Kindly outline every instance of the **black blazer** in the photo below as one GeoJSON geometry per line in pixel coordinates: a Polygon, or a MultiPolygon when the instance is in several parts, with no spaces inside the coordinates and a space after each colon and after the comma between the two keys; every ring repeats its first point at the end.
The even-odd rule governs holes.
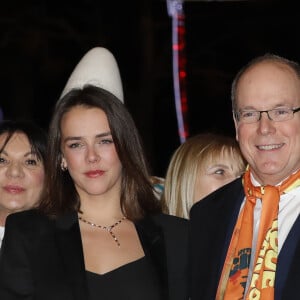
{"type": "MultiPolygon", "coordinates": [[[[33,210],[10,215],[7,219],[5,233],[0,254],[0,299],[11,300],[15,299],[38,300],[84,300],[88,299],[82,244],[77,213],[73,213],[51,220],[33,210]]],[[[164,299],[181,300],[187,299],[187,260],[188,222],[180,218],[161,214],[143,219],[135,224],[146,256],[153,262],[163,287],[164,299]]]]}
{"type": "MultiPolygon", "coordinates": [[[[225,258],[232,234],[240,209],[241,204],[245,196],[244,194],[241,177],[214,192],[193,206],[190,213],[190,233],[191,237],[190,252],[190,268],[189,275],[191,300],[214,300],[216,293],[225,258]]],[[[300,290],[299,286],[300,280],[300,218],[298,216],[281,250],[278,258],[275,282],[275,300],[281,300],[300,299],[300,290]]]]}

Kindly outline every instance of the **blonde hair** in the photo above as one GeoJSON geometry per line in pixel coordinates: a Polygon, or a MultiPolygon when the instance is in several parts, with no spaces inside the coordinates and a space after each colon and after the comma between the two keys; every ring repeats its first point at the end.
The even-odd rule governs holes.
{"type": "Polygon", "coordinates": [[[245,169],[245,163],[238,144],[236,140],[231,137],[213,133],[204,133],[202,134],[194,135],[186,140],[186,142],[179,146],[172,156],[167,170],[162,198],[164,210],[167,213],[188,219],[191,206],[193,205],[193,201],[196,179],[199,169],[204,167],[221,156],[226,155],[232,159],[233,170],[238,178],[245,169]]]}

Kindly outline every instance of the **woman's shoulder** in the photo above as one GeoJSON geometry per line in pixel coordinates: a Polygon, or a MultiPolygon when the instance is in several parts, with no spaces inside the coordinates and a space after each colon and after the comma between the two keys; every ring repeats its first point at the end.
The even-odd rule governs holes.
{"type": "Polygon", "coordinates": [[[187,233],[188,229],[188,220],[183,218],[162,213],[158,213],[158,214],[149,215],[140,220],[136,223],[137,227],[142,229],[146,232],[150,230],[151,231],[161,230],[166,233],[171,234],[172,234],[172,232],[176,233],[176,231],[178,235],[185,234],[187,233]]]}
{"type": "Polygon", "coordinates": [[[175,216],[162,213],[158,214],[151,216],[152,220],[158,225],[164,228],[165,230],[177,232],[178,234],[181,232],[186,232],[188,229],[188,220],[180,217],[175,216]]]}
{"type": "Polygon", "coordinates": [[[159,213],[152,216],[153,219],[160,222],[179,224],[188,224],[188,220],[187,219],[176,216],[163,213],[159,213]]]}
{"type": "Polygon", "coordinates": [[[17,212],[10,214],[6,219],[5,227],[7,231],[7,229],[13,227],[11,228],[17,227],[22,230],[27,230],[25,229],[31,230],[35,228],[39,228],[44,227],[49,225],[50,219],[36,209],[31,209],[25,211],[17,212]]]}
{"type": "Polygon", "coordinates": [[[187,219],[165,214],[160,214],[152,216],[152,220],[161,231],[165,242],[167,252],[169,257],[174,257],[172,258],[179,257],[186,257],[187,255],[188,244],[189,228],[189,223],[187,219]],[[174,248],[176,250],[174,253],[174,248]]]}
{"type": "Polygon", "coordinates": [[[13,213],[9,215],[8,214],[7,220],[11,220],[12,219],[17,221],[26,220],[29,218],[32,219],[47,219],[47,217],[38,210],[36,209],[28,209],[30,210],[26,210],[18,212],[13,213]]]}

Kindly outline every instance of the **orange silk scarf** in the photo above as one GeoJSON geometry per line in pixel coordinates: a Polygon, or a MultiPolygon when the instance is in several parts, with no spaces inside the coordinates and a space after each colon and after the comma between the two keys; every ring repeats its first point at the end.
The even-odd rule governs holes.
{"type": "Polygon", "coordinates": [[[236,224],[233,233],[223,268],[216,298],[218,300],[243,300],[247,281],[251,254],[253,234],[253,213],[257,197],[262,200],[262,208],[258,233],[252,278],[247,293],[246,300],[274,300],[274,288],[275,276],[278,252],[278,210],[280,195],[300,185],[300,170],[289,177],[280,186],[268,186],[254,187],[250,178],[250,169],[248,168],[243,177],[244,187],[246,198],[245,205],[240,213],[236,224]]]}

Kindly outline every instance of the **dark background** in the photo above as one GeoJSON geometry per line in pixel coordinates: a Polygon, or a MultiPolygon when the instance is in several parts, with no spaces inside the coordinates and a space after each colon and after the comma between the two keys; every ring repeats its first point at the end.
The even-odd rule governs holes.
{"type": "MultiPolygon", "coordinates": [[[[1,92],[0,105],[6,118],[31,118],[47,129],[53,107],[74,67],[87,51],[96,46],[107,47],[115,56],[118,62],[123,82],[125,101],[137,124],[155,175],[164,176],[171,154],[181,144],[178,135],[173,91],[172,66],[172,19],[168,14],[166,1],[154,0],[114,1],[110,0],[60,1],[19,1],[11,0],[1,4],[0,17],[0,74],[1,92]]],[[[300,61],[300,14],[295,5],[286,1],[188,1],[184,2],[186,38],[188,117],[190,135],[205,131],[213,131],[234,136],[230,102],[230,84],[238,69],[255,56],[270,52],[295,60],[300,61]]]]}

